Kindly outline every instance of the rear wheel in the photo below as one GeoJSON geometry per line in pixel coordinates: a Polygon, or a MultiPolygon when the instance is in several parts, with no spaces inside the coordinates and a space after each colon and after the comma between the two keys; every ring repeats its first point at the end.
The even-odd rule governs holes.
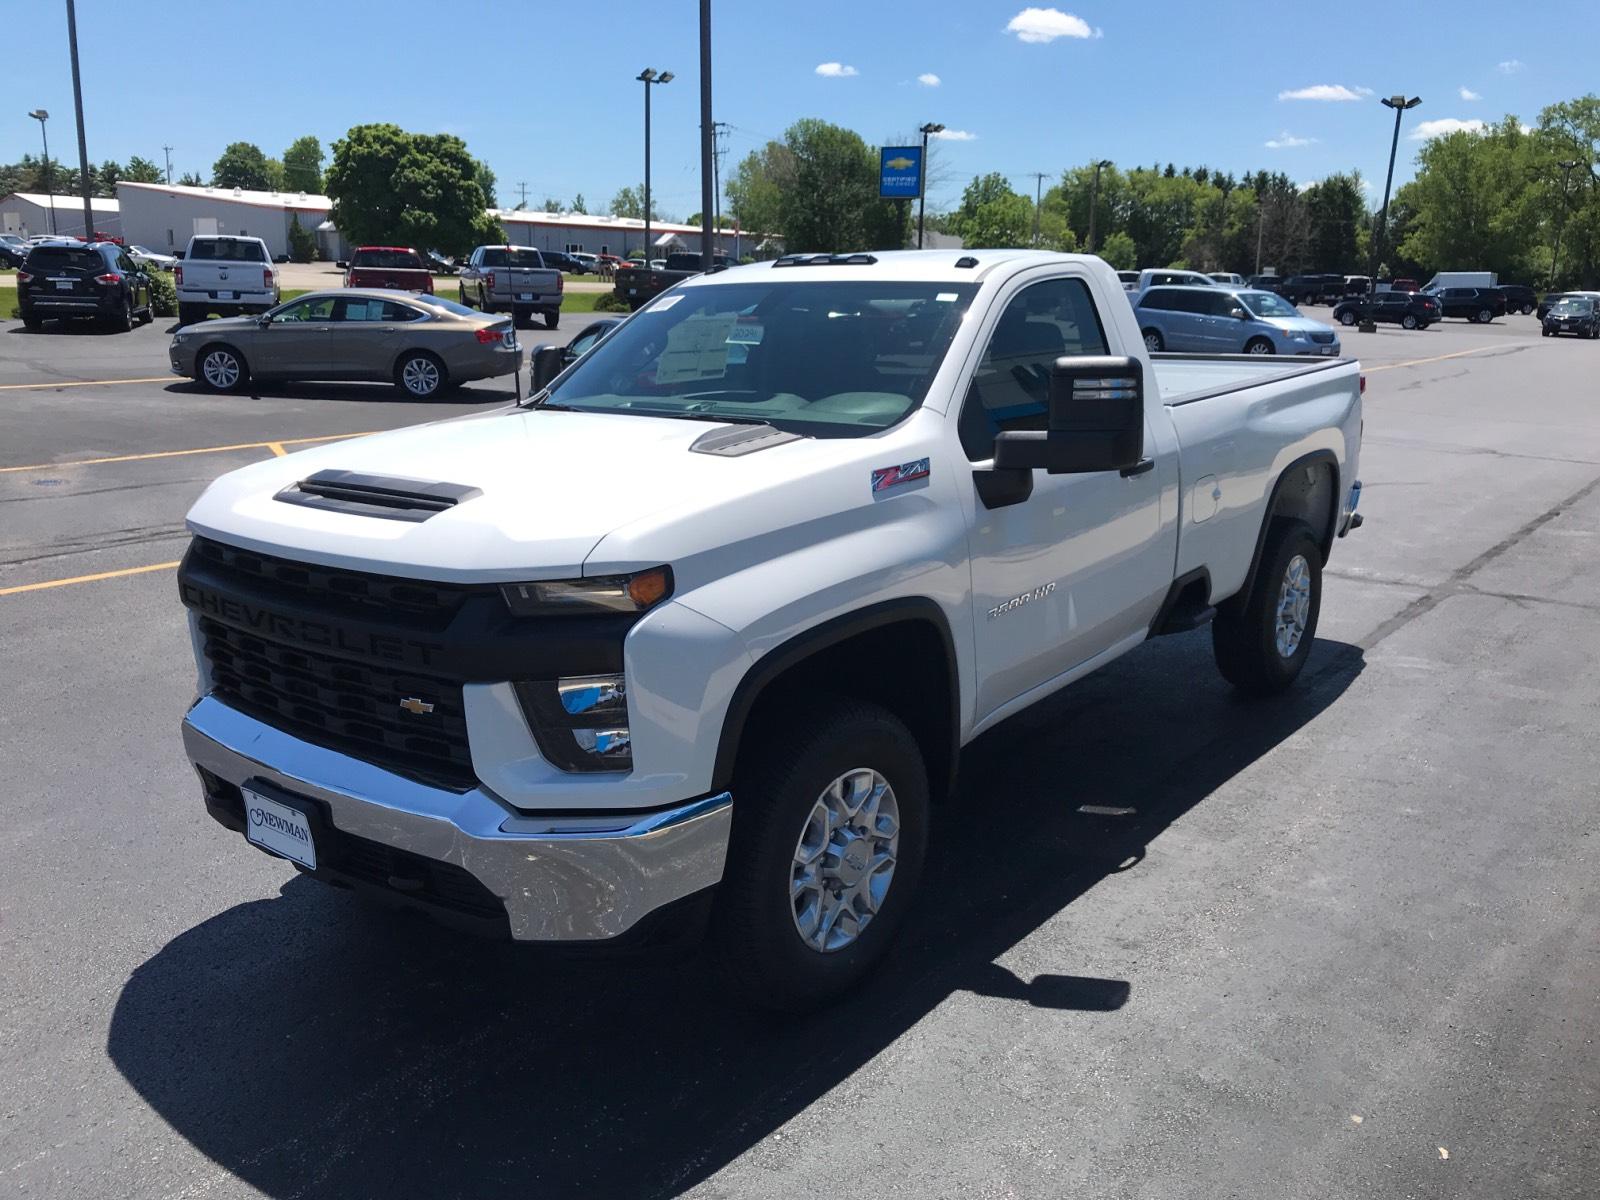
{"type": "Polygon", "coordinates": [[[1528,303],[1524,303],[1519,310],[1521,314],[1525,316],[1534,313],[1534,306],[1528,303]]]}
{"type": "Polygon", "coordinates": [[[1321,582],[1321,550],[1309,525],[1294,518],[1273,521],[1250,592],[1236,596],[1220,605],[1213,626],[1214,659],[1223,676],[1237,689],[1251,695],[1265,695],[1283,691],[1295,681],[1310,653],[1320,608],[1321,582]]]}
{"type": "Polygon", "coordinates": [[[133,330],[136,324],[131,299],[124,299],[121,308],[106,319],[107,327],[113,332],[129,332],[133,330]]]}
{"type": "Polygon", "coordinates": [[[1164,351],[1164,339],[1160,331],[1153,329],[1147,329],[1143,331],[1143,339],[1148,352],[1154,353],[1164,351]]]}
{"type": "Polygon", "coordinates": [[[439,394],[446,386],[446,372],[441,362],[431,354],[415,350],[403,357],[396,369],[396,384],[403,392],[412,398],[429,399],[439,394]]]}
{"type": "Polygon", "coordinates": [[[1403,316],[1401,321],[1402,327],[1408,330],[1413,330],[1418,328],[1419,324],[1418,319],[1412,314],[1408,313],[1403,316]]]}
{"type": "Polygon", "coordinates": [[[835,997],[858,982],[886,951],[912,901],[927,841],[929,796],[926,771],[917,742],[901,720],[882,707],[848,699],[814,696],[769,736],[752,741],[736,775],[734,817],[725,874],[718,891],[713,919],[714,946],[726,976],[751,1005],[774,1010],[801,1010],[835,997]]]}
{"type": "Polygon", "coordinates": [[[26,329],[30,332],[41,332],[43,324],[43,319],[36,315],[29,314],[23,317],[23,322],[26,329]]]}
{"type": "Polygon", "coordinates": [[[1477,322],[1484,324],[1490,323],[1493,317],[1491,310],[1485,308],[1479,310],[1476,315],[1477,322]]]}
{"type": "Polygon", "coordinates": [[[1355,310],[1346,310],[1340,314],[1339,318],[1342,325],[1347,327],[1355,325],[1358,319],[1355,310]]]}
{"type": "Polygon", "coordinates": [[[178,309],[178,317],[180,325],[191,325],[201,323],[206,317],[206,312],[201,306],[193,304],[179,304],[178,309]]]}
{"type": "Polygon", "coordinates": [[[555,329],[559,327],[560,314],[559,310],[548,310],[543,313],[544,324],[547,329],[555,329]]]}
{"type": "Polygon", "coordinates": [[[212,390],[220,392],[231,392],[241,387],[248,378],[248,371],[240,355],[229,346],[212,346],[202,351],[197,361],[197,377],[212,390]]]}
{"type": "Polygon", "coordinates": [[[459,302],[464,306],[471,306],[467,296],[466,290],[464,284],[458,284],[458,294],[459,302]]]}
{"type": "Polygon", "coordinates": [[[1244,353],[1251,355],[1270,355],[1275,353],[1275,348],[1269,339],[1257,337],[1250,340],[1244,347],[1244,353]]]}

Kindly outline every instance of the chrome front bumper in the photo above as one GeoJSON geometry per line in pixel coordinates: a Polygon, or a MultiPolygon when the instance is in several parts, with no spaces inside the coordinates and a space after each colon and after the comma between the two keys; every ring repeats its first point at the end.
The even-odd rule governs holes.
{"type": "Polygon", "coordinates": [[[319,802],[334,827],[344,833],[464,868],[504,903],[513,939],[531,941],[594,941],[618,937],[652,911],[721,881],[731,823],[731,795],[725,793],[654,812],[542,816],[520,813],[483,788],[457,793],[404,778],[371,764],[304,741],[246,715],[208,695],[193,705],[182,724],[185,747],[191,762],[235,787],[255,781],[319,802]]]}

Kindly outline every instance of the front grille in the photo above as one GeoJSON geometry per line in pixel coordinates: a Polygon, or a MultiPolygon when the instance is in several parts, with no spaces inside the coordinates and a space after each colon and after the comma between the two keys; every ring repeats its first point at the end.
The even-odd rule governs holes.
{"type": "Polygon", "coordinates": [[[409,614],[424,618],[430,627],[442,627],[472,593],[494,589],[413,580],[302,563],[245,550],[205,538],[195,538],[191,552],[200,561],[221,567],[254,583],[265,584],[271,594],[290,599],[307,599],[321,606],[409,614]]]}
{"type": "Polygon", "coordinates": [[[1334,342],[1336,336],[1334,332],[1330,331],[1325,332],[1313,331],[1311,336],[1314,343],[1321,344],[1330,344],[1334,342]]]}
{"type": "Polygon", "coordinates": [[[461,685],[452,681],[332,656],[311,647],[279,643],[201,615],[199,626],[216,694],[227,703],[289,733],[410,776],[457,790],[466,790],[477,783],[471,765],[461,685]],[[415,714],[400,707],[407,698],[433,709],[415,714]]]}

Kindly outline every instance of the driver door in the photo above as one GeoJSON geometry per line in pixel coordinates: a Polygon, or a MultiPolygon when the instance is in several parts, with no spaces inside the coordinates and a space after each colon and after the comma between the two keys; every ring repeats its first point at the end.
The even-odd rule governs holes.
{"type": "MultiPolygon", "coordinates": [[[[1022,502],[989,509],[976,497],[969,536],[978,685],[974,717],[980,724],[1005,705],[1146,630],[1171,584],[1176,527],[1161,518],[1161,490],[1177,483],[1153,464],[1161,461],[1176,476],[1171,454],[1161,455],[1147,414],[1142,469],[1056,475],[1034,470],[1032,494],[1022,502]]],[[[1081,277],[1041,277],[1018,288],[1004,305],[971,378],[958,425],[962,447],[976,470],[988,469],[996,434],[1005,429],[1046,429],[1048,374],[1057,357],[1107,354],[1107,341],[1088,286],[1081,277]]],[[[1147,394],[1146,408],[1160,401],[1147,394]]]]}
{"type": "Polygon", "coordinates": [[[252,369],[259,373],[316,378],[330,369],[330,341],[335,297],[304,297],[282,306],[272,314],[272,318],[253,338],[252,369]]]}

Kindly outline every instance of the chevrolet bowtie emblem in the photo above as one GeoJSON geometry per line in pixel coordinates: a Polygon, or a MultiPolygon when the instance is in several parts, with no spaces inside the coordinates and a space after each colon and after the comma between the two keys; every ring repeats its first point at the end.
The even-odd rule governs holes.
{"type": "Polygon", "coordinates": [[[416,715],[430,714],[434,711],[435,705],[416,697],[406,697],[399,700],[399,708],[416,715]]]}

